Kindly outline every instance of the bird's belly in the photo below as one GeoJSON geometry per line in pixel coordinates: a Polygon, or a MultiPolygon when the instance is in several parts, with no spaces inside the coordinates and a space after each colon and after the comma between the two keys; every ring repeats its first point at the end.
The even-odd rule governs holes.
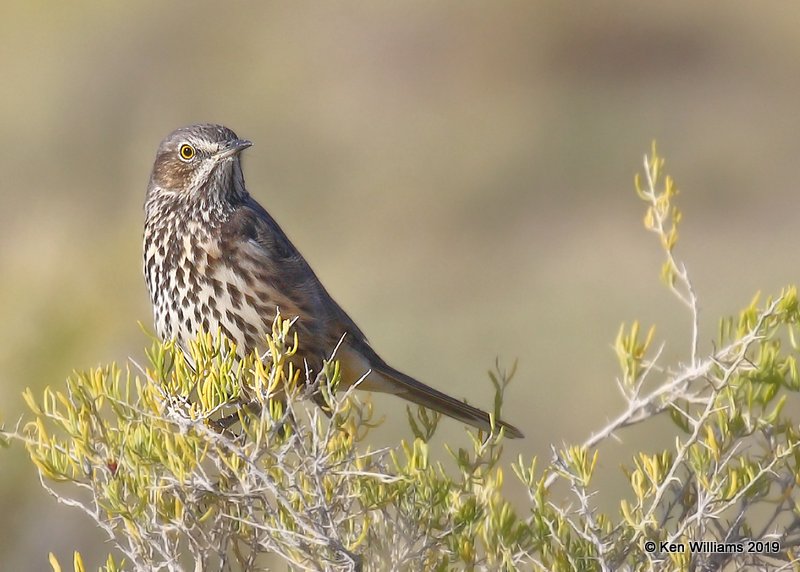
{"type": "Polygon", "coordinates": [[[277,307],[268,291],[256,291],[249,287],[246,278],[224,266],[218,266],[206,272],[207,268],[199,267],[186,268],[181,279],[162,280],[168,285],[161,292],[162,302],[155,305],[156,324],[159,335],[162,339],[175,339],[184,350],[188,349],[192,340],[202,333],[209,333],[213,336],[224,335],[237,345],[237,353],[243,354],[265,347],[265,337],[270,331],[277,307]]]}
{"type": "MultiPolygon", "coordinates": [[[[341,336],[341,332],[326,332],[313,305],[306,307],[293,297],[278,289],[279,281],[266,280],[272,270],[230,256],[226,257],[219,244],[210,240],[194,240],[187,234],[169,241],[176,250],[170,250],[155,264],[146,265],[147,281],[153,304],[157,332],[163,340],[174,339],[184,351],[188,350],[192,341],[201,333],[222,334],[235,343],[239,355],[266,349],[266,338],[272,331],[272,327],[277,311],[286,319],[299,318],[294,327],[301,343],[296,357],[298,367],[307,365],[318,372],[322,361],[328,357],[341,336]]],[[[157,250],[155,245],[147,245],[146,256],[157,250]]]]}

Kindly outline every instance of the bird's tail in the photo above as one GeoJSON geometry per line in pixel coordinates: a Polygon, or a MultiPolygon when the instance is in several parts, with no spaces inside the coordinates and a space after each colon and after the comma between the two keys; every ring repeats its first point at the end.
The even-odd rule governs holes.
{"type": "MultiPolygon", "coordinates": [[[[360,384],[361,389],[396,395],[413,403],[430,409],[488,432],[491,430],[489,413],[458,400],[419,381],[393,368],[384,362],[367,346],[363,348],[342,347],[338,356],[346,377],[356,380],[367,371],[372,371],[360,384]]],[[[523,438],[522,432],[514,426],[497,418],[496,426],[504,428],[506,436],[510,438],[523,438]]]]}
{"type": "MultiPolygon", "coordinates": [[[[378,385],[387,387],[383,391],[391,393],[418,405],[425,407],[488,432],[492,430],[488,413],[450,396],[420,382],[409,376],[388,366],[386,370],[374,372],[381,381],[370,383],[369,386],[378,385]]],[[[510,438],[521,438],[525,435],[514,426],[501,420],[495,419],[496,426],[504,428],[506,436],[510,438]]]]}

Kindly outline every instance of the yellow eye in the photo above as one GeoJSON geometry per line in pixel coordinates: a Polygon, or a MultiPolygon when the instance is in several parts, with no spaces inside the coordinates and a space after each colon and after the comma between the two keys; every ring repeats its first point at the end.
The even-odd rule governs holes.
{"type": "Polygon", "coordinates": [[[182,144],[179,150],[180,157],[185,161],[189,161],[194,157],[196,153],[195,148],[188,144],[182,144]]]}

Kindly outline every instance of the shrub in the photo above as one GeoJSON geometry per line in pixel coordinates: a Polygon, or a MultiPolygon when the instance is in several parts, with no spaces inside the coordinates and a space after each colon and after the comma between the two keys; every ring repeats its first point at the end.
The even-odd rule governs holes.
{"type": "MultiPolygon", "coordinates": [[[[306,379],[288,363],[298,344],[290,319],[276,318],[266,361],[255,355],[238,361],[229,342],[205,334],[191,347],[192,368],[174,345],[154,342],[147,367],[104,367],[73,376],[62,389],[23,394],[33,416],[16,430],[3,429],[0,438],[24,443],[39,473],[42,486],[58,500],[85,512],[109,538],[114,550],[101,570],[263,570],[265,554],[279,554],[292,569],[365,570],[535,569],[540,570],[670,570],[797,566],[795,553],[800,540],[796,486],[800,453],[798,426],[784,412],[784,405],[799,389],[796,361],[798,302],[794,286],[762,302],[758,296],[737,316],[721,319],[716,347],[704,355],[700,350],[698,301],[687,270],[675,253],[681,214],[674,204],[677,190],[654,147],[635,186],[646,206],[645,227],[657,236],[665,254],[662,278],[691,316],[689,363],[665,364],[652,327],[644,331],[637,322],[621,328],[615,346],[622,372],[618,385],[628,406],[583,443],[555,449],[548,464],[519,456],[510,471],[528,490],[529,507],[514,507],[503,496],[502,434],[470,431],[471,448],[447,451],[458,467],[449,472],[429,445],[439,418],[423,409],[408,413],[415,439],[388,449],[371,449],[365,440],[374,423],[372,408],[351,391],[337,393],[339,374],[335,354],[316,379],[306,379]],[[594,472],[600,453],[597,447],[624,428],[664,415],[673,419],[675,444],[654,454],[636,453],[625,472],[631,488],[616,514],[603,514],[593,505],[594,472]],[[551,491],[556,481],[565,484],[566,500],[556,500],[551,491]],[[324,413],[308,399],[314,391],[324,413]]],[[[491,378],[496,390],[495,417],[499,415],[506,386],[514,372],[497,367],[491,378]]],[[[73,568],[85,570],[80,554],[75,554],[73,568]]]]}

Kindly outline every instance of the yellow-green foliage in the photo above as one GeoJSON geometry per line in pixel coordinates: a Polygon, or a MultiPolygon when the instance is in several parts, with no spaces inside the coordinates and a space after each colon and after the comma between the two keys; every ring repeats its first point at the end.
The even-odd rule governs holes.
{"type": "MultiPolygon", "coordinates": [[[[40,400],[27,391],[24,396],[35,417],[24,429],[27,448],[46,485],[58,495],[72,496],[52,483],[69,482],[91,492],[92,500],[83,507],[115,541],[129,568],[152,569],[182,565],[192,570],[194,561],[235,563],[234,568],[256,568],[259,554],[278,553],[291,562],[313,568],[346,567],[392,561],[408,568],[442,569],[459,562],[498,566],[511,561],[522,543],[530,544],[530,531],[501,496],[502,472],[496,466],[500,453],[499,434],[487,439],[475,436],[473,451],[458,450],[459,477],[448,476],[440,463],[430,461],[428,445],[421,437],[394,450],[372,451],[362,443],[373,423],[371,408],[348,393],[337,396],[338,369],[335,361],[327,364],[320,378],[300,384],[301,374],[287,362],[298,346],[289,321],[277,316],[269,343],[269,361],[253,356],[238,361],[234,347],[222,337],[204,335],[192,345],[189,361],[171,344],[155,344],[149,354],[151,365],[137,376],[113,366],[75,375],[62,390],[46,389],[40,400]],[[306,398],[318,390],[330,419],[306,398]],[[221,429],[233,415],[238,422],[229,430],[221,429]]],[[[421,412],[414,422],[418,434],[433,435],[438,418],[421,412]]],[[[498,389],[506,384],[497,377],[498,389]]]]}
{"type": "MultiPolygon", "coordinates": [[[[519,456],[508,471],[502,461],[502,435],[471,434],[471,447],[432,451],[429,442],[439,418],[423,410],[409,413],[414,440],[377,452],[365,443],[373,421],[371,407],[349,392],[337,393],[338,367],[333,359],[313,381],[288,363],[298,344],[290,321],[276,317],[267,355],[237,360],[230,342],[205,334],[192,346],[188,360],[172,344],[153,343],[147,367],[122,370],[114,365],[72,376],[63,388],[24,394],[33,416],[20,431],[0,431],[0,439],[23,441],[40,473],[42,485],[63,501],[85,511],[111,539],[114,550],[101,570],[196,570],[260,570],[266,553],[281,555],[293,569],[502,570],[670,570],[734,568],[793,563],[800,538],[797,485],[800,463],[799,425],[785,414],[787,401],[797,401],[797,293],[793,286],[760,304],[757,296],[738,316],[721,320],[719,340],[702,356],[699,349],[697,300],[686,268],[675,254],[680,213],[673,203],[678,191],[653,149],[636,189],[648,206],[644,226],[657,234],[666,258],[663,274],[669,288],[687,308],[692,321],[689,364],[662,364],[653,327],[643,332],[638,323],[621,327],[615,347],[622,371],[618,386],[628,406],[584,442],[555,449],[549,464],[519,456]],[[601,514],[594,505],[595,475],[602,442],[658,415],[669,415],[674,423],[674,445],[662,451],[635,453],[625,471],[631,489],[612,514],[601,514]],[[711,540],[744,546],[746,553],[672,552],[660,549],[662,540],[680,546],[691,540],[711,540]],[[505,475],[513,474],[528,492],[529,507],[512,507],[502,494],[505,475]],[[747,539],[770,541],[768,552],[748,553],[747,539]],[[449,453],[457,468],[448,472],[440,460],[449,453]],[[557,498],[550,491],[555,482],[562,484],[557,498]]],[[[491,376],[496,390],[495,417],[511,374],[499,370],[491,376]]],[[[73,569],[85,570],[80,554],[74,555],[73,569]]],[[[51,554],[52,569],[62,570],[51,554]]]]}

